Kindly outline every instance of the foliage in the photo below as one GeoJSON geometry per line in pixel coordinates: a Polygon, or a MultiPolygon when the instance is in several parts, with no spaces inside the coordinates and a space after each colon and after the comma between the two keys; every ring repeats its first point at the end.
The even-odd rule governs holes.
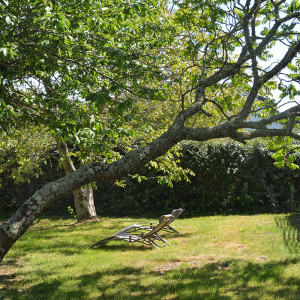
{"type": "MultiPolygon", "coordinates": [[[[29,197],[44,185],[52,181],[64,176],[63,170],[59,167],[57,153],[51,151],[46,153],[46,157],[41,160],[41,164],[36,166],[36,167],[31,174],[22,173],[22,178],[25,180],[18,180],[18,184],[12,177],[9,169],[0,174],[0,180],[2,185],[0,189],[0,210],[5,216],[22,204],[29,197]]],[[[48,211],[52,214],[58,213],[58,209],[64,214],[67,210],[67,206],[72,205],[72,197],[64,197],[64,202],[62,206],[54,207],[50,207],[48,211]]],[[[15,160],[15,156],[10,156],[10,160],[15,160]]],[[[17,171],[19,166],[15,165],[15,167],[17,171]]],[[[30,156],[33,153],[29,152],[30,156]]],[[[33,154],[37,155],[38,153],[33,154]]]]}
{"type": "MultiPolygon", "coordinates": [[[[236,117],[250,94],[252,78],[258,79],[263,73],[258,67],[272,56],[268,49],[278,40],[292,48],[297,46],[296,18],[299,7],[298,3],[264,3],[250,7],[250,2],[243,5],[230,1],[221,2],[217,0],[212,2],[174,1],[172,8],[169,3],[156,2],[155,0],[118,2],[120,0],[92,1],[48,1],[36,2],[13,0],[2,2],[1,69],[1,113],[3,117],[2,129],[7,130],[15,123],[43,124],[51,134],[63,141],[77,145],[80,150],[73,154],[85,163],[96,160],[111,162],[121,157],[116,148],[122,147],[126,152],[147,143],[162,134],[180,111],[191,106],[203,96],[201,108],[198,115],[192,114],[186,122],[188,126],[198,127],[216,125],[236,117]],[[205,86],[205,93],[200,92],[198,83],[211,78],[213,82],[205,86]],[[213,80],[215,75],[228,69],[228,74],[220,81],[213,80]],[[274,22],[271,16],[283,13],[281,22],[274,22]],[[230,70],[235,64],[240,70],[234,76],[230,70]],[[246,55],[243,51],[249,47],[254,48],[246,55]],[[252,17],[251,32],[247,28],[252,17]],[[239,49],[241,54],[236,54],[239,49]]],[[[260,92],[265,98],[264,102],[252,99],[253,114],[266,118],[278,114],[276,103],[271,93],[277,86],[277,82],[271,78],[260,85],[260,92]]],[[[282,154],[282,149],[275,156],[278,166],[288,163],[288,167],[297,168],[294,162],[296,153],[282,154]]],[[[287,89],[284,80],[280,80],[281,97],[289,96],[292,101],[297,94],[295,86],[291,83],[287,89]]],[[[299,60],[286,62],[290,72],[287,76],[291,79],[297,79],[299,60]]],[[[170,178],[175,177],[177,165],[172,161],[164,164],[174,164],[174,169],[168,180],[171,185],[170,178]]],[[[170,160],[170,154],[164,157],[170,160]]],[[[165,176],[160,181],[165,182],[165,176]]]]}
{"type": "Polygon", "coordinates": [[[275,165],[280,168],[285,167],[285,166],[290,168],[294,170],[299,169],[299,165],[296,162],[297,158],[299,158],[300,151],[298,150],[300,149],[299,142],[292,139],[288,137],[279,137],[272,139],[269,145],[269,148],[275,152],[271,155],[275,161],[275,165]]]}
{"type": "Polygon", "coordinates": [[[181,147],[177,146],[172,148],[172,151],[169,151],[164,155],[154,161],[150,161],[146,166],[149,170],[154,169],[155,171],[151,173],[156,173],[157,175],[152,177],[142,176],[138,174],[131,176],[132,178],[136,178],[139,183],[143,180],[151,180],[155,179],[160,184],[165,184],[172,188],[174,182],[178,182],[182,180],[186,182],[190,182],[190,176],[194,176],[194,173],[188,168],[182,168],[180,164],[180,157],[182,156],[181,151],[181,147]]]}
{"type": "Polygon", "coordinates": [[[70,206],[68,206],[68,211],[71,217],[73,217],[76,221],[77,219],[77,217],[75,213],[74,212],[73,208],[70,206]]]}
{"type": "Polygon", "coordinates": [[[198,199],[202,199],[202,204],[193,203],[200,210],[204,210],[230,213],[231,212],[249,213],[262,212],[290,211],[289,202],[289,188],[290,184],[297,186],[298,172],[285,168],[280,170],[275,167],[272,160],[269,156],[270,153],[260,144],[249,146],[241,146],[237,144],[209,144],[205,147],[190,143],[185,149],[186,164],[189,164],[191,168],[196,174],[194,182],[196,190],[198,186],[198,199]]]}
{"type": "MultiPolygon", "coordinates": [[[[192,143],[184,143],[179,151],[168,155],[177,155],[177,159],[163,160],[160,168],[155,161],[144,167],[137,170],[137,174],[129,176],[116,183],[97,183],[94,193],[98,215],[120,216],[133,215],[137,216],[146,215],[153,216],[158,213],[162,214],[175,207],[183,207],[187,209],[187,214],[192,216],[211,215],[219,213],[230,214],[244,213],[251,214],[255,213],[286,212],[299,211],[300,207],[299,197],[300,193],[298,182],[299,176],[299,171],[288,168],[278,168],[274,165],[274,161],[270,156],[270,152],[261,144],[242,146],[235,143],[210,143],[206,144],[192,143]],[[168,173],[169,168],[174,169],[172,161],[176,162],[177,178],[172,178],[174,172],[168,173]],[[165,165],[170,161],[171,166],[165,165]]],[[[43,169],[45,174],[37,178],[31,177],[30,190],[28,183],[16,184],[12,187],[12,181],[7,177],[2,176],[3,186],[0,190],[2,201],[2,210],[7,211],[18,206],[39,186],[46,182],[55,180],[61,174],[58,170],[58,159],[52,158],[43,169]]],[[[71,203],[68,197],[63,202],[49,208],[48,213],[58,215],[64,215],[67,208],[71,203]]]]}
{"type": "Polygon", "coordinates": [[[155,45],[163,42],[164,28],[160,28],[160,36],[154,36],[153,27],[164,26],[157,23],[161,8],[155,5],[155,1],[138,2],[134,1],[85,1],[81,3],[77,1],[39,1],[35,2],[14,0],[5,2],[1,7],[3,14],[1,20],[3,27],[1,38],[2,49],[1,64],[1,112],[6,118],[1,129],[8,128],[14,122],[26,122],[45,125],[52,134],[64,141],[76,143],[85,154],[96,149],[103,156],[112,157],[112,146],[118,140],[133,133],[124,127],[124,121],[132,118],[135,111],[131,111],[132,103],[138,96],[143,97],[154,92],[151,87],[147,87],[150,80],[152,84],[159,74],[156,70],[152,71],[152,64],[156,64],[160,59],[160,54],[153,55],[155,45]],[[143,33],[145,39],[136,40],[143,33]],[[137,83],[143,78],[142,84],[137,83]]]}
{"type": "MultiPolygon", "coordinates": [[[[244,105],[251,86],[252,77],[264,72],[251,69],[270,58],[269,48],[278,40],[293,48],[297,46],[296,18],[299,7],[298,3],[262,3],[258,8],[254,5],[248,14],[244,12],[251,3],[246,3],[244,9],[242,5],[233,1],[196,2],[192,1],[174,1],[172,10],[170,3],[158,2],[154,0],[121,2],[117,0],[95,1],[40,1],[36,2],[14,0],[3,2],[1,6],[1,22],[2,26],[1,43],[1,113],[3,117],[2,129],[6,130],[16,122],[26,122],[45,125],[51,133],[62,140],[79,146],[81,159],[86,159],[96,152],[94,158],[110,161],[120,157],[113,149],[123,143],[127,151],[135,148],[131,138],[146,136],[146,142],[160,135],[180,111],[193,105],[195,99],[199,100],[199,79],[200,82],[228,69],[228,73],[220,82],[215,81],[205,87],[205,98],[199,114],[191,116],[185,124],[194,126],[215,125],[235,117],[244,105]],[[250,41],[250,33],[245,28],[253,17],[251,28],[255,25],[259,27],[251,36],[255,41],[250,41]],[[275,23],[271,17],[281,11],[288,24],[282,21],[275,23]],[[237,55],[237,50],[254,47],[247,55],[237,55]],[[235,64],[240,70],[234,76],[230,70],[235,64]],[[251,55],[258,56],[256,60],[251,55]],[[274,30],[267,29],[273,26],[274,30]]],[[[267,99],[263,102],[254,100],[255,114],[266,117],[276,114],[276,103],[270,93],[278,84],[271,78],[260,86],[260,93],[267,99]]],[[[298,60],[286,62],[290,79],[297,79],[299,64],[298,60]]],[[[282,79],[278,87],[293,100],[297,93],[293,83],[287,89],[282,79]]]]}
{"type": "MultiPolygon", "coordinates": [[[[50,151],[53,147],[53,140],[46,132],[43,127],[35,127],[14,128],[6,133],[2,133],[0,137],[0,174],[4,173],[7,181],[9,177],[16,183],[30,182],[30,176],[35,175],[37,178],[42,172],[42,165],[47,163],[50,151]]],[[[1,180],[3,174],[0,178],[0,188],[1,186],[1,180]]]]}
{"type": "Polygon", "coordinates": [[[187,214],[192,216],[209,215],[220,213],[231,214],[241,213],[284,212],[298,211],[300,209],[298,180],[299,176],[298,171],[287,168],[278,169],[271,158],[270,153],[262,144],[243,146],[233,143],[224,144],[216,143],[201,144],[197,143],[187,143],[182,145],[180,168],[193,170],[194,176],[189,177],[190,182],[175,182],[172,189],[165,185],[158,185],[156,179],[162,172],[151,169],[143,168],[138,171],[149,179],[140,183],[136,180],[128,178],[125,182],[125,188],[118,187],[111,184],[98,183],[98,189],[94,194],[102,201],[96,205],[100,214],[109,215],[141,215],[148,214],[153,215],[157,212],[162,213],[169,210],[173,207],[183,207],[187,209],[187,214]]]}

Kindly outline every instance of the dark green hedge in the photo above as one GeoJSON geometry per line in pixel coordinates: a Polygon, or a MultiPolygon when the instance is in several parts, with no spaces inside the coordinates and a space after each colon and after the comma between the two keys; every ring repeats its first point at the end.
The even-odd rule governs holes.
{"type": "MultiPolygon", "coordinates": [[[[0,215],[8,215],[15,211],[21,204],[31,196],[38,190],[46,184],[50,182],[60,178],[64,175],[64,171],[58,167],[58,158],[51,156],[48,161],[47,165],[42,166],[43,174],[36,177],[30,177],[26,182],[18,184],[14,183],[13,179],[9,176],[10,174],[9,172],[5,172],[0,174],[1,178],[2,187],[0,187],[0,215]]],[[[48,208],[48,213],[58,214],[57,213],[64,215],[67,211],[67,207],[73,204],[72,195],[69,196],[59,201],[56,206],[54,205],[48,208]]]]}
{"type": "MultiPolygon", "coordinates": [[[[248,147],[235,144],[213,144],[201,145],[197,143],[187,143],[182,151],[181,163],[183,167],[192,169],[197,176],[191,178],[191,183],[181,182],[174,183],[174,187],[170,188],[166,185],[160,185],[154,180],[143,181],[139,183],[134,179],[127,179],[126,188],[117,187],[110,183],[100,184],[95,192],[97,211],[104,215],[157,215],[168,212],[173,208],[183,207],[187,209],[185,215],[193,216],[217,214],[233,214],[242,213],[246,214],[263,213],[293,212],[299,210],[300,205],[299,200],[300,193],[299,176],[299,170],[294,171],[287,168],[279,169],[274,166],[268,151],[261,146],[248,147]]],[[[144,168],[138,172],[154,178],[155,173],[144,168]]]]}
{"type": "MultiPolygon", "coordinates": [[[[138,183],[137,179],[126,178],[126,187],[122,188],[110,183],[100,183],[94,193],[95,203],[99,216],[157,216],[169,212],[174,208],[182,207],[186,209],[185,216],[193,216],[219,214],[241,214],[293,212],[299,211],[300,205],[299,201],[300,191],[300,170],[278,169],[273,165],[273,161],[264,147],[258,146],[249,147],[236,144],[212,144],[186,143],[182,151],[181,163],[183,167],[192,169],[197,176],[191,178],[191,183],[181,182],[174,183],[174,188],[159,184],[153,179],[138,183]]],[[[52,159],[52,163],[45,168],[44,175],[37,178],[31,178],[30,183],[15,185],[9,177],[3,178],[3,186],[0,190],[0,210],[4,212],[13,211],[24,201],[38,189],[48,182],[63,176],[63,171],[57,168],[57,161],[52,159]]],[[[67,206],[73,206],[72,195],[58,202],[48,209],[48,213],[53,214],[68,215],[67,206]]],[[[159,175],[157,171],[141,168],[137,173],[151,177],[159,175]]]]}

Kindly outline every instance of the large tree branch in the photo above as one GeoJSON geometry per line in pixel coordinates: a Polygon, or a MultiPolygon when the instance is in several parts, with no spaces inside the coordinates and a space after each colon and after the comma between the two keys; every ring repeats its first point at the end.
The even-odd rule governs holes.
{"type": "MultiPolygon", "coordinates": [[[[243,20],[244,24],[244,30],[245,36],[248,41],[242,48],[239,56],[236,63],[229,63],[225,62],[218,72],[206,78],[202,84],[204,89],[205,88],[212,85],[229,76],[239,73],[241,66],[250,59],[255,62],[255,57],[260,56],[266,48],[276,37],[277,31],[281,25],[287,22],[300,16],[300,12],[292,13],[288,15],[283,18],[276,20],[274,25],[268,33],[265,38],[263,38],[259,45],[250,52],[249,51],[249,46],[252,45],[252,41],[249,45],[250,37],[249,31],[247,25],[253,15],[258,14],[259,2],[261,1],[256,1],[253,8],[250,13],[245,16],[243,20]]],[[[291,53],[292,49],[286,53],[285,59],[286,58],[293,55],[291,53]]],[[[295,47],[295,52],[299,51],[297,44],[295,47]]],[[[284,67],[280,69],[280,63],[277,68],[281,70],[287,65],[286,63],[284,67]]],[[[273,74],[272,70],[268,73],[273,74]]],[[[275,72],[275,74],[268,78],[272,77],[277,73],[275,72]]],[[[296,43],[299,44],[300,42],[296,43]]]]}
{"type": "Polygon", "coordinates": [[[261,76],[259,78],[253,86],[252,90],[251,90],[243,107],[237,118],[238,122],[241,120],[246,119],[249,115],[250,114],[253,103],[254,103],[260,88],[269,80],[272,78],[286,67],[295,57],[300,50],[300,41],[296,42],[291,48],[290,47],[280,62],[268,72],[261,76]]]}
{"type": "MultiPolygon", "coordinates": [[[[300,117],[300,106],[295,106],[285,111],[261,120],[257,121],[246,121],[242,122],[242,126],[243,128],[262,129],[266,127],[266,125],[284,120],[291,119],[291,118],[300,117]]],[[[296,119],[294,123],[297,123],[296,119]]]]}
{"type": "Polygon", "coordinates": [[[270,71],[266,73],[260,78],[261,84],[263,84],[267,82],[268,80],[272,78],[281,71],[296,57],[297,53],[299,53],[300,49],[300,40],[290,47],[284,56],[277,65],[270,70],[270,71]]]}
{"type": "Polygon", "coordinates": [[[288,128],[284,128],[282,129],[257,129],[253,131],[240,132],[236,132],[232,137],[234,139],[240,142],[241,142],[261,137],[261,138],[272,137],[282,136],[291,137],[295,139],[300,140],[300,136],[299,134],[291,133],[290,129],[288,128]]]}
{"type": "MultiPolygon", "coordinates": [[[[230,137],[241,142],[258,137],[277,136],[290,136],[299,139],[299,136],[292,133],[290,129],[286,128],[277,130],[271,129],[257,129],[253,131],[241,132],[237,132],[238,126],[231,121],[218,126],[201,128],[185,128],[183,125],[184,121],[188,116],[192,115],[202,107],[196,102],[193,106],[178,115],[170,129],[163,134],[158,138],[144,147],[138,149],[127,153],[120,159],[110,164],[95,163],[85,166],[58,180],[48,183],[25,202],[11,218],[1,224],[0,229],[0,262],[15,242],[28,228],[33,222],[49,205],[83,185],[96,181],[111,181],[122,178],[138,167],[162,155],[179,142],[185,140],[189,140],[204,141],[212,139],[230,137]]],[[[282,116],[287,116],[296,112],[296,109],[291,109],[286,115],[282,114],[282,116]]]]}

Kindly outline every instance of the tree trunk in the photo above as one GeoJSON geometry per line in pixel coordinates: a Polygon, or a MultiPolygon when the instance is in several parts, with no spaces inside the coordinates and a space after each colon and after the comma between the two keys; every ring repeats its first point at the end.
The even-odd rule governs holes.
{"type": "MultiPolygon", "coordinates": [[[[87,220],[99,220],[97,216],[95,207],[94,203],[93,190],[91,184],[88,184],[85,188],[81,187],[73,190],[74,201],[77,219],[79,223],[87,220]]],[[[70,156],[66,143],[63,143],[57,139],[57,145],[61,159],[62,159],[64,169],[66,174],[70,174],[76,170],[70,156]]]]}
{"type": "Polygon", "coordinates": [[[80,222],[88,220],[99,220],[97,216],[96,211],[94,204],[93,190],[91,186],[91,183],[84,188],[82,187],[73,191],[74,200],[77,218],[79,223],[80,222]]]}
{"type": "Polygon", "coordinates": [[[34,221],[47,207],[60,198],[63,197],[77,189],[78,190],[84,185],[89,183],[95,181],[95,169],[86,166],[53,182],[48,183],[44,186],[20,206],[18,210],[7,220],[0,225],[0,263],[6,254],[19,237],[22,236],[33,223],[34,221]]]}

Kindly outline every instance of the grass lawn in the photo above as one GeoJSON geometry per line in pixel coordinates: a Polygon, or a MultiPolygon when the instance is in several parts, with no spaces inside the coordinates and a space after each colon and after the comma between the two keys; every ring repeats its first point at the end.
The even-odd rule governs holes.
{"type": "Polygon", "coordinates": [[[156,299],[300,299],[300,215],[219,216],[184,219],[180,218],[171,224],[184,235],[182,236],[166,233],[161,234],[173,245],[167,245],[159,250],[148,246],[123,242],[112,242],[102,248],[89,249],[90,245],[102,238],[106,237],[127,226],[136,223],[144,224],[156,220],[138,219],[104,218],[100,222],[77,224],[71,219],[40,219],[13,247],[0,266],[0,299],[156,299]]]}

